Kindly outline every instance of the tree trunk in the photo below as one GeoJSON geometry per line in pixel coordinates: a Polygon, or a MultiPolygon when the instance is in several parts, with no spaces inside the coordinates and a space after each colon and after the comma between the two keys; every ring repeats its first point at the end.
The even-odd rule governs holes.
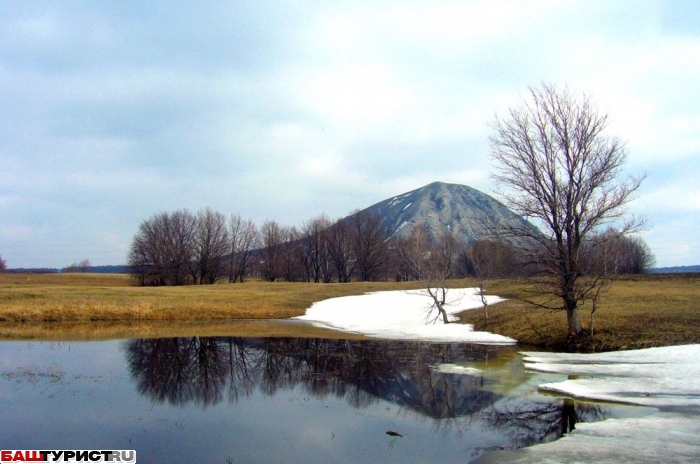
{"type": "Polygon", "coordinates": [[[438,304],[438,309],[442,317],[444,324],[448,324],[449,322],[448,315],[442,304],[438,304]]]}
{"type": "Polygon", "coordinates": [[[567,316],[569,332],[569,336],[577,336],[581,333],[582,329],[580,318],[579,308],[575,306],[572,308],[567,308],[567,316]]]}

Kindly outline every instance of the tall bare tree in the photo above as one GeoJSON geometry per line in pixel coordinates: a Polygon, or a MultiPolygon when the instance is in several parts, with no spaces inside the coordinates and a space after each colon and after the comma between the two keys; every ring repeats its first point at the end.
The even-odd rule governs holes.
{"type": "Polygon", "coordinates": [[[195,256],[191,266],[194,283],[207,284],[213,284],[224,270],[225,259],[229,249],[229,237],[225,215],[207,208],[198,212],[195,236],[195,256]]]}
{"type": "Polygon", "coordinates": [[[352,215],[346,219],[350,227],[354,254],[356,262],[356,267],[361,281],[369,281],[378,279],[382,275],[388,260],[387,237],[386,228],[381,218],[377,215],[368,211],[361,211],[352,215]]]}
{"type": "Polygon", "coordinates": [[[281,228],[283,240],[280,249],[280,255],[282,266],[282,277],[288,282],[300,281],[305,279],[305,268],[303,262],[303,255],[301,234],[295,226],[281,228]]]}
{"type": "Polygon", "coordinates": [[[2,259],[1,255],[0,257],[0,272],[8,270],[7,269],[6,261],[2,259]]]}
{"type": "Polygon", "coordinates": [[[254,250],[259,246],[260,241],[259,232],[255,224],[251,219],[245,220],[238,214],[231,214],[228,224],[230,244],[229,253],[229,283],[243,282],[247,275],[251,263],[254,250]]]}
{"type": "Polygon", "coordinates": [[[303,224],[300,233],[300,245],[301,257],[307,276],[307,280],[317,283],[321,281],[330,282],[330,267],[331,261],[328,250],[328,244],[327,235],[331,226],[331,223],[327,216],[323,214],[308,221],[303,224]]]}
{"type": "Polygon", "coordinates": [[[496,119],[493,125],[495,133],[491,138],[492,157],[497,171],[494,175],[506,204],[517,213],[536,222],[543,230],[541,235],[525,228],[513,228],[508,232],[525,242],[529,259],[540,266],[546,275],[544,292],[554,298],[538,305],[552,309],[566,311],[570,338],[578,336],[582,330],[578,307],[598,288],[595,280],[583,279],[582,254],[585,242],[603,226],[612,222],[620,223],[619,234],[624,235],[640,229],[644,222],[627,216],[625,207],[633,198],[644,177],[620,179],[627,154],[624,144],[616,137],[607,136],[608,116],[600,113],[588,97],[574,95],[566,89],[561,90],[552,85],[543,84],[540,88],[529,88],[529,99],[511,110],[507,119],[496,119]]]}
{"type": "Polygon", "coordinates": [[[282,226],[277,222],[273,220],[266,220],[260,228],[261,242],[262,247],[260,251],[260,269],[264,279],[273,282],[282,277],[284,273],[283,248],[285,240],[285,232],[282,226]]]}
{"type": "Polygon", "coordinates": [[[339,220],[333,224],[326,234],[326,238],[328,251],[340,283],[346,283],[350,282],[356,264],[356,260],[353,249],[352,232],[350,226],[346,220],[339,220]]]}
{"type": "Polygon", "coordinates": [[[165,212],[156,214],[151,218],[142,222],[131,244],[128,260],[132,275],[143,285],[182,285],[190,282],[190,272],[195,253],[196,216],[187,210],[179,210],[172,213],[165,212]]]}

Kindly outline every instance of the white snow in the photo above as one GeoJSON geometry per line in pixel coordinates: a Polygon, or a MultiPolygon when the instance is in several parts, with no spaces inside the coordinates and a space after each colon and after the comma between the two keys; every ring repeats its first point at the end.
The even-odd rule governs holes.
{"type": "MultiPolygon", "coordinates": [[[[436,320],[437,310],[432,308],[433,302],[426,290],[413,290],[409,291],[388,291],[369,293],[363,295],[334,298],[315,303],[307,310],[306,314],[295,319],[306,321],[318,326],[384,339],[479,343],[484,344],[514,344],[516,340],[487,332],[478,332],[473,330],[473,326],[468,324],[445,324],[440,320],[436,320]]],[[[476,288],[449,289],[447,296],[448,304],[444,306],[452,321],[458,320],[455,314],[462,311],[481,307],[481,301],[476,288]]],[[[504,300],[496,296],[487,296],[488,303],[493,304],[504,300]]]]}
{"type": "Polygon", "coordinates": [[[586,377],[554,384],[540,385],[541,390],[561,393],[577,397],[597,400],[623,402],[655,407],[688,406],[700,407],[700,345],[684,345],[678,346],[629,351],[588,354],[523,353],[526,368],[542,372],[554,372],[569,375],[580,375],[586,377]]]}
{"type": "Polygon", "coordinates": [[[630,403],[658,408],[659,412],[645,417],[614,419],[593,423],[577,424],[575,430],[560,440],[520,450],[488,453],[476,462],[562,462],[700,462],[700,345],[684,345],[631,351],[590,354],[572,354],[529,352],[523,353],[525,365],[530,370],[580,376],[563,382],[541,385],[539,389],[575,398],[630,403]]]}

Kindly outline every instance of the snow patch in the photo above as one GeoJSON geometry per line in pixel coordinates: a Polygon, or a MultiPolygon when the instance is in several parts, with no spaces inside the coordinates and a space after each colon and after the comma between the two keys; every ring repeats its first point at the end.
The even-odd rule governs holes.
{"type": "MultiPolygon", "coordinates": [[[[295,319],[306,321],[317,326],[366,335],[375,338],[402,340],[417,340],[443,342],[459,342],[489,344],[513,344],[517,342],[513,339],[492,333],[474,331],[471,324],[445,324],[441,321],[434,321],[437,314],[427,290],[412,290],[410,291],[385,291],[330,299],[315,303],[307,309],[306,314],[295,319]]],[[[449,303],[444,306],[451,321],[459,320],[455,314],[462,311],[481,307],[481,301],[476,288],[449,289],[447,297],[449,303]]],[[[487,300],[490,305],[505,300],[496,296],[487,296],[487,300]]]]}

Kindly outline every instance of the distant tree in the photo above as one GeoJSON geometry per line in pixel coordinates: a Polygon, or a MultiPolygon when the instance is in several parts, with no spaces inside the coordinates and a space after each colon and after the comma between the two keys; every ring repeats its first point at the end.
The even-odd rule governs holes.
{"type": "Polygon", "coordinates": [[[350,227],[353,253],[356,261],[356,270],[361,281],[368,281],[377,280],[385,271],[388,260],[387,233],[386,228],[380,216],[368,211],[361,211],[352,215],[346,219],[350,227]]]}
{"type": "Polygon", "coordinates": [[[347,220],[339,220],[334,223],[326,233],[326,239],[328,252],[339,281],[337,282],[344,283],[350,282],[352,276],[357,262],[354,251],[351,228],[347,220]]]}
{"type": "Polygon", "coordinates": [[[180,210],[172,213],[165,212],[156,214],[151,218],[141,223],[131,245],[128,260],[132,275],[143,285],[180,285],[191,283],[191,270],[196,251],[195,242],[197,227],[197,217],[187,210],[180,210]]]}
{"type": "Polygon", "coordinates": [[[226,217],[222,214],[207,208],[198,212],[196,220],[196,227],[194,241],[194,259],[190,266],[194,283],[207,284],[214,284],[223,271],[230,242],[226,217]]]}
{"type": "Polygon", "coordinates": [[[521,250],[528,254],[529,261],[540,266],[543,272],[543,293],[558,298],[559,304],[536,303],[543,307],[566,312],[570,341],[583,332],[578,309],[597,289],[596,281],[583,279],[582,254],[586,242],[601,227],[614,221],[623,223],[618,232],[623,235],[639,230],[644,222],[626,218],[625,207],[633,198],[643,178],[619,179],[626,157],[625,145],[617,138],[607,136],[604,132],[608,124],[607,115],[600,114],[587,96],[576,97],[567,90],[560,90],[550,84],[530,89],[530,100],[511,110],[506,120],[496,119],[494,123],[495,135],[491,136],[492,157],[497,171],[493,178],[506,190],[502,192],[506,205],[525,218],[534,220],[542,229],[542,235],[524,227],[513,227],[508,232],[525,244],[521,250]]]}
{"type": "Polygon", "coordinates": [[[232,214],[228,221],[230,245],[229,250],[229,283],[243,282],[248,274],[254,251],[259,247],[260,239],[259,232],[252,220],[243,220],[239,214],[232,214]]]}
{"type": "Polygon", "coordinates": [[[266,220],[262,225],[260,229],[261,242],[260,257],[260,268],[261,274],[265,280],[272,282],[284,276],[283,246],[285,241],[285,232],[282,226],[274,220],[266,220]]]}
{"type": "Polygon", "coordinates": [[[461,255],[464,268],[467,274],[475,278],[476,282],[477,293],[481,300],[484,317],[487,323],[489,319],[488,304],[485,289],[486,282],[490,279],[496,277],[505,277],[513,275],[517,272],[518,267],[516,263],[515,252],[504,243],[490,240],[479,240],[474,243],[464,247],[461,255]]]}
{"type": "Polygon", "coordinates": [[[441,320],[446,324],[450,322],[445,306],[449,303],[448,297],[449,289],[448,280],[454,276],[454,266],[458,253],[458,240],[451,234],[447,233],[439,234],[431,238],[426,229],[420,225],[416,225],[404,236],[395,241],[395,250],[398,257],[398,264],[401,277],[407,280],[415,280],[426,281],[426,292],[431,298],[433,302],[429,314],[433,321],[441,320]],[[432,317],[433,310],[437,310],[436,316],[432,317]]]}
{"type": "Polygon", "coordinates": [[[92,267],[91,263],[87,258],[79,263],[78,262],[78,267],[81,273],[89,273],[92,267]]]}
{"type": "Polygon", "coordinates": [[[395,254],[397,258],[396,263],[396,278],[401,281],[420,280],[424,277],[424,270],[426,263],[431,251],[430,242],[430,237],[426,229],[421,225],[414,225],[408,233],[394,240],[395,254]]]}
{"type": "Polygon", "coordinates": [[[7,269],[6,261],[2,259],[1,255],[0,257],[0,272],[8,270],[7,269]]]}
{"type": "Polygon", "coordinates": [[[303,261],[303,254],[301,236],[299,231],[295,226],[282,228],[283,239],[280,249],[280,255],[282,266],[282,276],[287,282],[302,281],[306,279],[306,273],[303,261]]]}
{"type": "Polygon", "coordinates": [[[332,279],[332,262],[330,256],[327,235],[332,224],[326,215],[321,215],[304,223],[300,232],[300,244],[301,258],[306,274],[307,281],[312,281],[316,283],[321,281],[328,282],[332,279]]]}
{"type": "Polygon", "coordinates": [[[77,263],[73,263],[68,266],[64,268],[61,269],[61,272],[64,273],[75,273],[79,272],[77,263]]]}
{"type": "Polygon", "coordinates": [[[470,244],[464,246],[460,258],[461,266],[462,270],[466,275],[478,278],[481,277],[487,280],[491,278],[503,278],[521,274],[522,272],[522,266],[515,250],[505,243],[498,241],[486,239],[482,239],[470,244]]]}
{"type": "Polygon", "coordinates": [[[611,228],[600,234],[595,235],[587,245],[585,256],[587,267],[587,272],[591,274],[609,275],[630,274],[644,274],[654,265],[655,259],[650,249],[644,240],[638,236],[623,236],[615,229],[611,228]]]}
{"type": "Polygon", "coordinates": [[[89,260],[85,259],[80,262],[75,262],[65,268],[63,268],[61,272],[68,273],[86,273],[90,272],[92,266],[89,260]]]}

